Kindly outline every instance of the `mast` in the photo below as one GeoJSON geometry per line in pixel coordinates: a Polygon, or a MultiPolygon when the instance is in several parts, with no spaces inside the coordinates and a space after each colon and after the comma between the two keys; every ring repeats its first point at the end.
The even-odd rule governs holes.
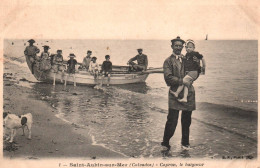
{"type": "Polygon", "coordinates": [[[205,40],[208,40],[208,34],[206,34],[206,36],[205,40]]]}

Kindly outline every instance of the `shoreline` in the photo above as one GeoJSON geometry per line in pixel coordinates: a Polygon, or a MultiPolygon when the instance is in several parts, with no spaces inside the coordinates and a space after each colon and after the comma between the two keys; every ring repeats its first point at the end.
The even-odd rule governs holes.
{"type": "MultiPolygon", "coordinates": [[[[119,158],[125,158],[129,157],[125,155],[110,149],[104,145],[96,143],[94,139],[85,128],[86,126],[79,125],[57,116],[59,114],[57,110],[48,104],[48,102],[39,99],[35,99],[31,95],[35,94],[34,91],[29,88],[17,85],[12,81],[4,80],[4,111],[8,111],[17,115],[32,112],[33,117],[32,140],[26,140],[27,131],[25,131],[25,137],[21,135],[23,130],[19,129],[15,138],[15,145],[19,149],[11,152],[4,150],[3,154],[4,158],[37,159],[62,158],[77,158],[100,159],[104,158],[108,159],[119,158]],[[66,134],[61,134],[61,132],[66,132],[66,134]],[[28,102],[27,104],[23,103],[26,101],[28,102]]],[[[194,130],[198,129],[203,125],[207,127],[207,134],[212,131],[222,132],[223,131],[227,131],[223,123],[223,128],[216,128],[214,124],[218,119],[210,123],[204,120],[212,117],[208,111],[209,108],[212,108],[212,112],[220,116],[221,116],[221,113],[226,113],[221,108],[232,111],[231,115],[239,111],[237,115],[241,116],[241,112],[245,114],[247,111],[242,109],[222,106],[208,103],[198,103],[198,109],[194,112],[193,117],[192,133],[191,135],[193,140],[192,144],[196,144],[200,145],[198,141],[203,141],[203,138],[196,134],[194,130]]],[[[228,132],[231,134],[235,136],[246,140],[249,144],[253,143],[253,144],[257,143],[257,139],[254,141],[256,135],[248,135],[248,131],[244,134],[235,130],[231,130],[235,132],[228,132]]],[[[253,112],[247,116],[247,119],[252,119],[252,115],[257,117],[257,113],[253,112]]],[[[180,139],[180,135],[176,132],[174,139],[180,139]]],[[[172,145],[176,147],[176,143],[175,141],[172,145]]],[[[179,123],[177,127],[181,127],[179,123]]],[[[238,126],[238,130],[241,131],[238,126]]]]}
{"type": "MultiPolygon", "coordinates": [[[[26,136],[29,134],[25,129],[25,136],[21,136],[22,132],[22,129],[18,129],[14,140],[14,144],[17,150],[12,150],[10,151],[4,150],[3,153],[4,158],[16,158],[39,159],[53,157],[63,158],[74,157],[94,159],[107,158],[123,158],[126,157],[101,145],[94,144],[91,137],[86,130],[74,124],[68,123],[55,116],[59,113],[43,101],[34,99],[29,97],[32,92],[29,88],[19,86],[8,80],[4,80],[4,111],[19,115],[31,112],[33,116],[32,136],[32,140],[27,140],[26,136]]],[[[4,148],[6,148],[9,144],[4,141],[4,148]]]]}

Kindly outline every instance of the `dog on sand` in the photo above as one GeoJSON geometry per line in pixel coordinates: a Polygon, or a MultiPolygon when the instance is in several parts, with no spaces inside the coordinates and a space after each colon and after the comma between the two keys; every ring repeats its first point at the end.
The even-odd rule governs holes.
{"type": "Polygon", "coordinates": [[[11,135],[6,139],[11,143],[12,143],[14,138],[16,134],[16,130],[20,128],[22,128],[23,130],[23,136],[25,135],[24,133],[24,128],[27,127],[29,135],[28,134],[28,139],[31,139],[31,130],[33,121],[32,120],[32,115],[33,114],[29,113],[19,116],[15,115],[8,112],[5,112],[3,113],[4,135],[11,135]]]}

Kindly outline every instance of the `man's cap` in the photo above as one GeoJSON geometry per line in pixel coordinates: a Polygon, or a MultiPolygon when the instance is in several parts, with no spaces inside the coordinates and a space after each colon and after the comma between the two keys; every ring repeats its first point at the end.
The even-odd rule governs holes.
{"type": "Polygon", "coordinates": [[[59,49],[58,51],[57,49],[57,52],[61,52],[63,51],[59,49]]]}
{"type": "Polygon", "coordinates": [[[137,51],[143,51],[143,49],[142,48],[138,48],[137,51]]]}
{"type": "Polygon", "coordinates": [[[35,40],[31,39],[27,41],[30,43],[35,43],[35,40]]]}
{"type": "Polygon", "coordinates": [[[186,41],[186,46],[188,43],[192,43],[195,47],[195,42],[193,40],[189,39],[186,41]]]}
{"type": "Polygon", "coordinates": [[[69,57],[77,57],[73,54],[75,53],[70,53],[69,57]]]}
{"type": "Polygon", "coordinates": [[[185,42],[186,41],[182,40],[178,35],[176,38],[171,40],[172,44],[177,41],[183,42],[181,43],[184,44],[185,42]]]}
{"type": "Polygon", "coordinates": [[[106,55],[105,58],[105,59],[110,58],[110,55],[106,55]]]}
{"type": "Polygon", "coordinates": [[[49,49],[51,48],[47,45],[45,45],[41,47],[49,49]]]}
{"type": "Polygon", "coordinates": [[[87,53],[92,53],[92,51],[90,50],[88,50],[87,53]]]}
{"type": "Polygon", "coordinates": [[[94,56],[93,58],[92,56],[92,60],[96,60],[98,59],[94,56]]]}

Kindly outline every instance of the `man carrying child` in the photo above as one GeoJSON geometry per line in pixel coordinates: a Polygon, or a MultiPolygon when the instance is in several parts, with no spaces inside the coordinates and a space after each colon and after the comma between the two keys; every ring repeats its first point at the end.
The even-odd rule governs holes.
{"type": "Polygon", "coordinates": [[[184,64],[185,77],[183,79],[183,85],[181,85],[177,88],[176,92],[170,90],[170,93],[174,95],[177,99],[179,95],[184,89],[184,94],[182,99],[178,99],[178,101],[186,103],[187,102],[188,90],[189,85],[195,81],[199,76],[199,75],[202,71],[203,74],[205,74],[205,60],[202,55],[198,52],[194,51],[195,47],[195,42],[192,40],[190,39],[186,41],[186,49],[187,53],[186,54],[182,59],[182,60],[184,64]],[[200,65],[200,60],[202,63],[202,68],[200,65]],[[195,58],[196,60],[196,61],[194,60],[195,58]]]}
{"type": "MultiPolygon", "coordinates": [[[[181,117],[182,133],[182,137],[181,144],[183,149],[189,149],[190,147],[189,139],[191,120],[192,111],[195,110],[195,92],[194,87],[190,83],[188,90],[187,103],[183,103],[179,101],[174,95],[170,93],[171,91],[175,92],[179,86],[183,84],[183,79],[185,75],[184,68],[184,64],[182,60],[183,55],[181,53],[185,41],[178,36],[177,38],[171,40],[171,47],[173,51],[172,55],[166,59],[163,65],[165,83],[170,87],[168,97],[168,109],[169,109],[166,123],[164,133],[163,140],[160,144],[169,151],[171,147],[170,144],[170,140],[174,134],[178,121],[179,115],[179,111],[182,111],[181,117]]],[[[182,98],[183,96],[182,91],[179,97],[182,98]]]]}

